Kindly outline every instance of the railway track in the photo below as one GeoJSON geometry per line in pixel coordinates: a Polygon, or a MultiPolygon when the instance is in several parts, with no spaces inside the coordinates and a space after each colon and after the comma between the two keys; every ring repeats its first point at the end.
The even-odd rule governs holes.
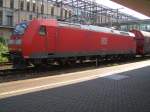
{"type": "Polygon", "coordinates": [[[12,69],[6,69],[0,70],[0,76],[3,76],[12,75],[16,73],[22,73],[26,71],[26,70],[30,70],[31,69],[32,71],[32,68],[28,69],[30,68],[24,69],[16,69],[10,68],[12,69]]]}
{"type": "Polygon", "coordinates": [[[4,66],[11,65],[13,64],[10,62],[2,62],[1,64],[0,62],[0,66],[4,66]]]}
{"type": "MultiPolygon", "coordinates": [[[[12,69],[14,68],[10,69],[6,69],[0,70],[0,77],[3,77],[11,75],[13,76],[20,75],[29,74],[33,74],[31,75],[38,73],[39,74],[40,73],[51,72],[60,70],[64,70],[73,68],[73,66],[58,66],[54,65],[52,66],[38,67],[39,68],[34,67],[30,67],[23,69],[12,69]]],[[[85,64],[80,65],[82,64],[74,66],[74,67],[78,67],[76,68],[81,67],[89,67],[93,65],[93,61],[91,64],[90,62],[85,64]]]]}
{"type": "MultiPolygon", "coordinates": [[[[32,78],[47,76],[57,75],[71,72],[81,71],[89,69],[95,69],[95,63],[94,61],[92,62],[88,62],[81,64],[77,64],[69,66],[55,66],[57,65],[43,67],[39,68],[31,67],[23,69],[6,69],[0,70],[0,83],[3,82],[11,81],[16,80],[20,80],[32,78]]],[[[104,60],[101,62],[100,63],[99,68],[111,66],[125,64],[125,63],[129,63],[134,62],[141,61],[145,60],[150,59],[150,56],[145,56],[147,57],[136,57],[135,59],[131,60],[127,59],[129,60],[116,60],[118,61],[114,60],[104,60]]]]}

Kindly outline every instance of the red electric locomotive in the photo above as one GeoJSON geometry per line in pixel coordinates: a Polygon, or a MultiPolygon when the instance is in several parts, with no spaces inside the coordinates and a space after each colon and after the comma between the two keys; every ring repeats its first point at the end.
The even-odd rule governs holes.
{"type": "Polygon", "coordinates": [[[9,42],[9,49],[15,68],[17,64],[18,65],[26,63],[31,63],[35,65],[43,63],[58,61],[67,60],[80,60],[88,58],[94,58],[114,56],[120,56],[125,55],[132,56],[136,54],[136,44],[135,37],[134,33],[125,32],[121,31],[114,30],[107,28],[89,25],[84,25],[61,22],[60,22],[54,19],[35,19],[31,21],[26,21],[22,22],[15,27],[12,35],[9,42]]]}

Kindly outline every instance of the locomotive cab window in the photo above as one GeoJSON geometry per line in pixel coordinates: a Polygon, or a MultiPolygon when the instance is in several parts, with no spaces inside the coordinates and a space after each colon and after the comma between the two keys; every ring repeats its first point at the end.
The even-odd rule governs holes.
{"type": "Polygon", "coordinates": [[[46,34],[46,26],[40,26],[39,33],[40,35],[45,36],[46,34]]]}

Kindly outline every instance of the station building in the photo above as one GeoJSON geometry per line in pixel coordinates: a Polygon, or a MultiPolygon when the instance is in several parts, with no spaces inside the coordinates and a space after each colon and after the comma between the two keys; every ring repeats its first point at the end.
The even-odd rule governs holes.
{"type": "Polygon", "coordinates": [[[120,29],[124,31],[128,31],[134,29],[136,29],[150,32],[150,19],[146,19],[148,20],[139,20],[124,22],[120,23],[120,29]]]}

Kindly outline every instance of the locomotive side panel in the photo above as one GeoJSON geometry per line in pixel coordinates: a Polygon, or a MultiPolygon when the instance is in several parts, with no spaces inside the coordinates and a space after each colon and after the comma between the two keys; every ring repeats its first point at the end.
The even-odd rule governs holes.
{"type": "Polygon", "coordinates": [[[101,51],[102,48],[101,43],[100,36],[99,32],[87,31],[86,33],[86,37],[85,37],[87,42],[86,47],[88,52],[90,52],[94,54],[95,52],[95,54],[98,53],[98,54],[103,51],[101,51]]]}
{"type": "Polygon", "coordinates": [[[135,54],[135,50],[136,44],[132,37],[120,35],[111,34],[107,34],[109,38],[109,42],[108,40],[109,43],[108,50],[111,51],[112,54],[117,54],[115,53],[120,54],[135,54]]]}
{"type": "Polygon", "coordinates": [[[46,38],[45,42],[46,46],[45,44],[46,50],[46,51],[49,55],[53,55],[56,51],[56,43],[58,35],[57,37],[58,33],[58,31],[57,27],[53,26],[49,26],[47,27],[46,28],[47,34],[45,35],[47,35],[46,38]]]}
{"type": "Polygon", "coordinates": [[[86,52],[86,42],[85,38],[86,34],[86,31],[83,31],[79,29],[75,29],[66,27],[59,27],[57,39],[56,43],[57,47],[57,51],[55,52],[59,53],[71,55],[73,53],[81,53],[86,52]]]}
{"type": "Polygon", "coordinates": [[[135,46],[136,48],[135,42],[132,37],[119,35],[106,33],[90,31],[86,30],[88,31],[78,29],[74,29],[65,27],[61,27],[58,34],[57,48],[57,52],[60,53],[76,55],[99,55],[116,54],[135,54],[135,46]]]}

